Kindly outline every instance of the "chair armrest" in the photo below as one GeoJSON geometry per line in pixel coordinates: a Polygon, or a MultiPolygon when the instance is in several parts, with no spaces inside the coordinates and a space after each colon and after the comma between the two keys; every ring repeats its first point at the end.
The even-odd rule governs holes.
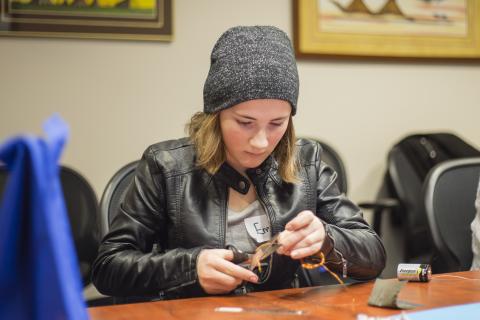
{"type": "MultiPolygon", "coordinates": [[[[400,203],[397,199],[391,198],[381,198],[373,202],[363,202],[358,204],[360,208],[371,210],[373,210],[373,229],[380,237],[381,233],[381,220],[384,212],[396,213],[400,207],[400,203]]],[[[393,216],[395,219],[395,214],[393,216]]]]}
{"type": "Polygon", "coordinates": [[[380,198],[382,199],[378,199],[374,202],[362,202],[358,204],[358,206],[364,209],[366,209],[383,212],[383,211],[397,209],[400,205],[399,201],[397,199],[391,198],[380,198]]]}

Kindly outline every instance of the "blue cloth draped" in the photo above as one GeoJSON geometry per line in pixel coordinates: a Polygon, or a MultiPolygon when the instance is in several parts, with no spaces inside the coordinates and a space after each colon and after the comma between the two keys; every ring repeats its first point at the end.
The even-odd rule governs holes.
{"type": "Polygon", "coordinates": [[[0,146],[0,161],[4,163],[9,173],[0,207],[0,319],[43,319],[47,320],[66,319],[89,319],[82,293],[82,283],[60,182],[58,162],[68,136],[68,127],[59,116],[53,116],[44,123],[45,138],[28,135],[14,137],[0,146]]]}

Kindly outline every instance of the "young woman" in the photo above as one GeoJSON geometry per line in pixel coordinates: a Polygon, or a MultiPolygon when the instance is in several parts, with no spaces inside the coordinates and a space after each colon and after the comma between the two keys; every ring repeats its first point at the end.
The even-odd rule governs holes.
{"type": "Polygon", "coordinates": [[[341,274],[360,279],[375,278],[384,267],[385,253],[381,241],[364,220],[361,211],[340,192],[336,184],[337,174],[322,161],[322,147],[317,143],[306,140],[296,141],[292,119],[297,110],[298,78],[296,63],[290,41],[284,32],[272,26],[232,27],[220,37],[212,50],[210,70],[204,86],[204,111],[193,116],[188,126],[190,138],[157,143],[146,150],[138,166],[135,177],[107,236],[103,239],[93,271],[93,281],[101,293],[117,296],[136,296],[155,295],[170,298],[287,288],[291,287],[300,259],[323,253],[328,267],[341,274]],[[255,272],[233,262],[234,253],[229,244],[244,252],[253,252],[258,245],[275,236],[280,246],[269,262],[266,273],[255,272]]]}

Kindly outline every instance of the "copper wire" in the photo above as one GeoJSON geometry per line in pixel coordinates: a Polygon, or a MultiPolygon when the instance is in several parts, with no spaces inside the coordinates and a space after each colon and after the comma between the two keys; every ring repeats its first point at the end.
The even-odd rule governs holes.
{"type": "Polygon", "coordinates": [[[303,268],[311,270],[311,269],[315,269],[321,267],[323,268],[333,276],[339,283],[343,285],[344,283],[338,275],[330,270],[325,264],[325,258],[324,254],[320,250],[320,252],[313,256],[314,257],[309,257],[308,260],[316,260],[320,262],[307,262],[306,259],[301,259],[301,264],[303,268]]]}

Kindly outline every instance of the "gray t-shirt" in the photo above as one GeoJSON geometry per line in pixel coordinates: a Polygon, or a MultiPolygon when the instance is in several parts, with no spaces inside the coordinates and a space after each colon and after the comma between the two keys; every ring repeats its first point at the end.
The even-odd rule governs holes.
{"type": "Polygon", "coordinates": [[[270,222],[263,207],[258,200],[257,199],[240,212],[233,211],[229,207],[228,212],[226,238],[226,245],[233,245],[241,251],[250,253],[254,252],[259,243],[266,241],[271,239],[271,229],[270,222]]]}

